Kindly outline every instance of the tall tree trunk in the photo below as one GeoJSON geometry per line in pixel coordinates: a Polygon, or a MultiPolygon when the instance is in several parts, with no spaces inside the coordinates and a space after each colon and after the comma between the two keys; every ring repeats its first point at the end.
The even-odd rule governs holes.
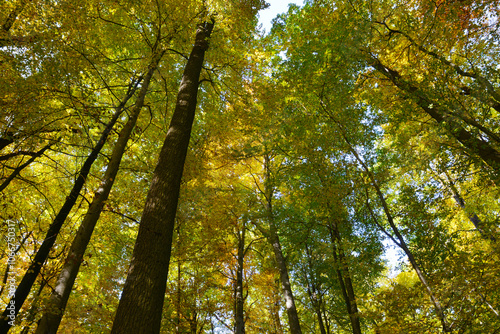
{"type": "Polygon", "coordinates": [[[357,306],[356,300],[348,265],[341,242],[341,237],[336,223],[331,222],[328,228],[332,243],[334,259],[337,265],[336,271],[338,279],[352,328],[354,334],[360,334],[362,333],[360,324],[359,313],[357,306]]]}
{"type": "Polygon", "coordinates": [[[170,125],[148,193],[134,249],[130,266],[111,332],[116,334],[137,333],[158,333],[160,329],[161,317],[166,287],[176,213],[182,175],[196,109],[199,79],[203,64],[205,52],[208,48],[208,41],[214,25],[214,21],[200,25],[196,33],[195,43],[184,71],[178,94],[175,110],[170,125]]]}
{"type": "Polygon", "coordinates": [[[14,304],[14,314],[11,314],[7,306],[2,315],[0,322],[0,334],[4,334],[8,332],[13,323],[7,316],[11,315],[16,316],[27,297],[36,279],[52,248],[65,220],[74,206],[92,166],[99,154],[116,122],[123,111],[126,104],[136,90],[139,81],[134,82],[136,83],[131,84],[128,92],[120,104],[116,109],[115,113],[110,121],[106,126],[98,142],[85,161],[73,186],[62,207],[50,225],[43,242],[35,255],[31,264],[22,279],[8,305],[14,304]]]}
{"type": "Polygon", "coordinates": [[[299,319],[291,286],[286,261],[282,251],[275,221],[272,205],[272,201],[274,190],[271,184],[270,177],[269,156],[266,154],[264,164],[265,179],[264,182],[264,192],[266,199],[266,207],[267,217],[269,224],[268,239],[273,249],[275,255],[275,259],[280,273],[280,278],[282,286],[289,323],[290,330],[292,334],[302,334],[299,319]]]}
{"type": "Polygon", "coordinates": [[[36,334],[49,334],[56,333],[62,319],[66,305],[76,278],[86,250],[97,222],[114,183],[126,146],[144,103],[152,76],[164,52],[155,53],[144,78],[141,88],[127,122],[121,130],[116,143],[114,147],[103,179],[76,234],[54,289],[46,306],[45,311],[39,323],[36,334]]]}
{"type": "Polygon", "coordinates": [[[243,273],[244,267],[245,245],[245,236],[246,230],[245,221],[243,221],[243,226],[241,232],[237,231],[238,242],[237,253],[237,260],[236,281],[234,294],[235,296],[235,334],[245,334],[244,305],[245,300],[243,288],[243,273]]]}

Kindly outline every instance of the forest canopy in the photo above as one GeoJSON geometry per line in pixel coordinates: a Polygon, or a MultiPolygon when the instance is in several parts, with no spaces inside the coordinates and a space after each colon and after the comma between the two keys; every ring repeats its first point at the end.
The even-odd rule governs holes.
{"type": "Polygon", "coordinates": [[[496,0],[306,0],[303,6],[291,5],[274,19],[272,29],[266,34],[258,24],[259,12],[269,6],[264,0],[143,0],[5,0],[0,3],[0,245],[1,304],[0,333],[239,333],[351,333],[355,334],[500,333],[500,2],[496,0]]]}

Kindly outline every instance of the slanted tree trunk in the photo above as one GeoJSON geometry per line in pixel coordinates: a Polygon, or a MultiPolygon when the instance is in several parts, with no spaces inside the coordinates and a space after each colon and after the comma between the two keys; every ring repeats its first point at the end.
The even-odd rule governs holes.
{"type": "Polygon", "coordinates": [[[362,334],[359,315],[353,286],[346,257],[342,246],[341,237],[336,223],[332,222],[328,225],[333,251],[333,255],[337,266],[336,269],[338,280],[341,288],[342,294],[349,317],[353,332],[353,334],[362,334]]]}
{"type": "MultiPolygon", "coordinates": [[[[496,238],[487,228],[478,216],[474,213],[469,213],[471,214],[467,214],[468,218],[478,231],[482,238],[491,240],[492,242],[496,242],[496,238]]],[[[457,203],[462,209],[462,210],[466,211],[466,205],[465,201],[459,192],[450,176],[445,171],[445,174],[448,180],[448,186],[452,193],[454,198],[457,203]]],[[[445,185],[443,181],[441,182],[445,185]]]]}
{"type": "Polygon", "coordinates": [[[45,308],[45,311],[39,323],[36,334],[47,334],[56,333],[62,319],[66,305],[76,278],[86,250],[91,238],[94,229],[116,178],[122,157],[131,134],[144,103],[152,76],[164,52],[165,51],[155,53],[144,78],[142,85],[134,106],[130,113],[129,119],[120,132],[116,143],[114,147],[103,179],[75,236],[55,287],[45,308]]]}
{"type": "MultiPolygon", "coordinates": [[[[35,255],[31,264],[22,279],[8,305],[12,302],[15,306],[15,315],[17,315],[28,295],[36,279],[52,248],[65,220],[74,206],[92,166],[98,156],[118,118],[122,113],[127,102],[131,98],[135,91],[139,82],[139,80],[131,85],[129,90],[126,96],[117,108],[112,118],[106,126],[98,142],[85,161],[71,190],[58,214],[50,225],[43,242],[35,255]]],[[[6,316],[11,314],[6,306],[0,321],[0,334],[4,334],[8,332],[12,323],[6,316]]]]}
{"type": "Polygon", "coordinates": [[[183,74],[177,98],[176,106],[149,190],[143,212],[128,274],[120,300],[111,332],[116,334],[159,333],[170,258],[175,219],[182,175],[196,109],[199,80],[205,53],[208,48],[208,41],[214,25],[213,20],[210,24],[206,22],[198,27],[194,45],[183,74]]]}
{"type": "Polygon", "coordinates": [[[444,333],[452,332],[447,323],[444,311],[439,301],[435,295],[425,276],[401,234],[399,230],[395,224],[387,203],[371,171],[367,167],[357,155],[357,160],[361,163],[367,174],[377,194],[377,196],[382,204],[383,209],[389,224],[393,232],[397,236],[395,238],[383,228],[381,224],[379,224],[373,211],[368,201],[368,193],[367,196],[366,203],[373,219],[377,225],[396,245],[402,249],[407,256],[418,277],[425,289],[435,308],[438,317],[441,323],[444,333]]]}

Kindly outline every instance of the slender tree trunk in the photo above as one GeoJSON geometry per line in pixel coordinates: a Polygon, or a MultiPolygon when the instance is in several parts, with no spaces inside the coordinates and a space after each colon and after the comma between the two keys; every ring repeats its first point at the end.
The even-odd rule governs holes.
{"type": "Polygon", "coordinates": [[[243,226],[241,232],[237,230],[238,239],[237,256],[237,260],[236,281],[234,294],[235,296],[235,334],[245,334],[244,306],[245,298],[244,299],[243,282],[244,259],[245,253],[245,236],[246,230],[245,221],[243,221],[243,226]]]}
{"type": "Polygon", "coordinates": [[[214,25],[213,20],[212,23],[203,23],[197,30],[195,43],[184,71],[179,90],[175,109],[151,184],[147,197],[130,266],[111,332],[116,334],[137,333],[159,333],[170,258],[173,233],[181,180],[195,114],[200,73],[201,73],[205,52],[208,48],[208,41],[214,25]]]}
{"type": "Polygon", "coordinates": [[[21,332],[21,334],[28,334],[31,326],[34,322],[35,321],[38,309],[38,305],[37,304],[41,294],[43,290],[47,283],[47,281],[46,280],[42,280],[38,289],[34,295],[34,298],[31,304],[31,306],[28,312],[27,313],[26,320],[27,324],[24,327],[21,332]]]}
{"type": "Polygon", "coordinates": [[[49,334],[56,333],[62,319],[66,305],[76,278],[86,250],[97,222],[113,185],[127,144],[131,134],[144,103],[152,76],[164,52],[160,52],[155,54],[152,61],[149,66],[148,71],[144,78],[141,88],[127,122],[120,132],[116,143],[114,147],[103,179],[76,234],[65,262],[62,269],[55,287],[47,304],[43,315],[39,323],[36,334],[49,334]]]}
{"type": "Polygon", "coordinates": [[[270,183],[270,177],[269,156],[266,154],[264,163],[265,177],[265,182],[264,180],[265,187],[264,191],[266,199],[266,208],[269,225],[268,239],[273,249],[275,255],[275,259],[280,273],[280,278],[282,286],[289,323],[290,330],[292,334],[302,334],[299,319],[291,286],[286,261],[282,251],[277,230],[272,207],[272,201],[274,190],[270,183]]]}
{"type": "MultiPolygon", "coordinates": [[[[491,231],[486,230],[484,225],[480,218],[474,213],[470,213],[472,214],[467,214],[469,219],[478,231],[482,238],[491,240],[492,242],[496,242],[496,239],[494,235],[492,235],[491,231]]],[[[465,201],[460,194],[454,183],[449,175],[445,171],[445,174],[448,180],[448,186],[452,193],[455,200],[460,207],[466,212],[466,206],[465,201]]],[[[445,185],[443,181],[441,182],[445,185]]]]}
{"type": "Polygon", "coordinates": [[[352,328],[354,334],[360,334],[362,333],[360,324],[359,313],[357,306],[354,290],[351,279],[349,269],[341,243],[341,237],[336,223],[331,223],[328,227],[330,234],[334,259],[337,265],[336,271],[338,279],[352,328]]]}
{"type": "MultiPolygon", "coordinates": [[[[67,197],[65,202],[56,217],[50,225],[43,242],[34,257],[33,261],[23,277],[8,305],[15,304],[14,315],[17,315],[28,295],[34,283],[54,244],[58,234],[65,220],[74,206],[92,166],[99,154],[116,122],[123,111],[126,104],[135,91],[139,82],[130,85],[129,91],[124,99],[116,109],[115,113],[110,121],[106,126],[98,142],[87,158],[80,170],[79,174],[70,193],[67,197]]],[[[10,319],[6,316],[11,315],[7,305],[0,320],[0,334],[6,334],[12,325],[10,319]]]]}
{"type": "Polygon", "coordinates": [[[308,245],[306,241],[305,246],[306,254],[310,279],[308,277],[308,273],[304,271],[304,276],[307,282],[307,291],[312,304],[315,311],[320,329],[321,334],[326,334],[326,331],[321,310],[323,302],[323,300],[320,294],[320,286],[317,287],[315,281],[311,253],[308,245]]]}

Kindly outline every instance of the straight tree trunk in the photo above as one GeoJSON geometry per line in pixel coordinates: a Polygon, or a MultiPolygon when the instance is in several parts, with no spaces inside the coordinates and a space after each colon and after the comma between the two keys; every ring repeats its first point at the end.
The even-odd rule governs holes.
{"type": "MultiPolygon", "coordinates": [[[[62,207],[50,225],[43,242],[35,255],[31,264],[22,279],[8,305],[15,304],[14,316],[16,316],[28,296],[31,289],[44,263],[45,263],[65,220],[74,206],[93,164],[97,158],[111,131],[119,117],[122,113],[127,102],[131,98],[135,91],[139,82],[139,80],[131,85],[125,97],[117,108],[112,118],[106,126],[98,142],[85,161],[73,186],[62,207]]],[[[6,316],[11,315],[7,305],[0,319],[0,334],[6,334],[12,325],[11,319],[6,316]]]]}
{"type": "Polygon", "coordinates": [[[205,53],[208,48],[208,41],[214,25],[213,21],[199,26],[196,35],[195,43],[184,71],[179,90],[175,109],[150,187],[141,220],[130,266],[111,332],[115,334],[159,333],[170,258],[175,219],[182,175],[196,109],[199,80],[205,53]]]}
{"type": "Polygon", "coordinates": [[[234,291],[235,299],[235,334],[245,334],[244,305],[245,300],[243,288],[243,273],[244,267],[245,245],[245,236],[246,230],[245,221],[243,221],[243,226],[241,232],[237,231],[238,240],[237,255],[237,265],[236,276],[235,293],[234,291]]]}
{"type": "Polygon", "coordinates": [[[153,59],[149,66],[148,71],[144,78],[141,88],[127,122],[121,130],[116,143],[114,147],[103,179],[75,236],[55,287],[45,308],[45,312],[42,317],[37,328],[36,334],[55,334],[57,331],[64,314],[65,308],[75,281],[86,250],[97,222],[114,183],[126,146],[144,103],[152,76],[164,52],[159,52],[153,56],[153,59]]]}

